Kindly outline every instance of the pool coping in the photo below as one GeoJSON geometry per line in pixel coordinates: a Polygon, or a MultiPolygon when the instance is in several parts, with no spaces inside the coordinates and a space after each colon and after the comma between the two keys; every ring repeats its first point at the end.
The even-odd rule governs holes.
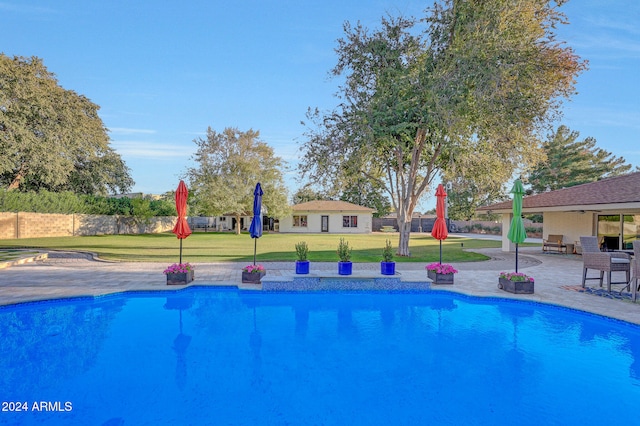
{"type": "MultiPolygon", "coordinates": [[[[241,284],[241,271],[246,262],[226,262],[196,263],[196,280],[185,286],[167,286],[163,271],[165,264],[150,262],[101,262],[85,255],[74,258],[61,257],[29,263],[2,270],[0,277],[0,305],[15,305],[23,302],[62,299],[81,296],[91,297],[130,291],[169,291],[193,286],[234,287],[242,291],[262,291],[262,285],[241,284]]],[[[582,262],[578,259],[554,255],[546,255],[532,249],[522,251],[525,256],[535,259],[521,268],[536,279],[535,293],[530,295],[515,295],[498,289],[498,272],[512,266],[513,256],[497,249],[484,253],[491,255],[492,261],[453,264],[460,272],[456,275],[454,285],[431,285],[429,291],[446,291],[478,297],[498,297],[502,299],[519,299],[566,307],[640,325],[640,303],[636,302],[608,299],[581,291],[582,262]]],[[[427,282],[423,263],[397,263],[397,270],[404,278],[427,282]]],[[[294,262],[262,262],[268,270],[267,277],[294,275],[294,262]]],[[[381,277],[379,263],[359,263],[354,266],[354,277],[359,273],[381,277]]],[[[314,263],[314,269],[323,270],[323,274],[336,275],[335,262],[314,263]]]]}

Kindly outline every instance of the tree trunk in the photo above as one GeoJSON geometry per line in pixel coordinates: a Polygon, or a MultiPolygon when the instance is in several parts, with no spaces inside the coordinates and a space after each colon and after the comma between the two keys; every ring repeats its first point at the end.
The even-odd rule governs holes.
{"type": "Polygon", "coordinates": [[[432,180],[434,172],[434,163],[440,154],[441,148],[440,143],[436,146],[425,175],[421,177],[419,171],[420,159],[423,154],[423,150],[426,142],[427,132],[425,128],[419,128],[416,133],[414,145],[411,152],[411,160],[408,164],[409,168],[405,171],[403,148],[399,146],[396,152],[397,163],[394,204],[397,212],[397,221],[399,232],[399,237],[398,256],[410,256],[409,245],[412,218],[417,202],[432,180]]]}
{"type": "Polygon", "coordinates": [[[410,256],[409,245],[410,234],[411,228],[411,217],[410,215],[407,222],[404,215],[399,215],[397,219],[398,226],[399,232],[399,239],[398,250],[397,255],[402,256],[410,256]]]}
{"type": "Polygon", "coordinates": [[[25,173],[25,167],[21,166],[20,170],[17,173],[10,184],[7,188],[8,191],[17,190],[19,187],[24,177],[25,173]]]}
{"type": "Polygon", "coordinates": [[[235,233],[236,235],[240,235],[241,233],[240,221],[241,217],[238,213],[237,215],[236,213],[235,218],[236,216],[235,233]]]}

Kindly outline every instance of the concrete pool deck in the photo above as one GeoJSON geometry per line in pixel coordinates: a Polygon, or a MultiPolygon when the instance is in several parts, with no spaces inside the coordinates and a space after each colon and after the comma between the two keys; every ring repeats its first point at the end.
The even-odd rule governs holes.
{"type": "MultiPolygon", "coordinates": [[[[431,285],[432,291],[448,291],[483,297],[497,297],[533,301],[563,306],[607,316],[634,323],[640,324],[640,300],[634,303],[627,299],[619,299],[599,296],[581,288],[582,262],[580,256],[559,254],[543,254],[539,247],[526,247],[519,250],[519,271],[535,277],[535,293],[530,295],[517,295],[505,292],[497,287],[499,271],[513,271],[515,267],[515,254],[503,252],[499,249],[483,249],[477,251],[490,256],[491,260],[480,262],[452,263],[460,271],[455,277],[455,285],[431,285]]],[[[49,252],[39,260],[14,265],[0,270],[0,305],[5,305],[33,301],[83,296],[96,296],[132,290],[139,291],[149,290],[156,291],[177,290],[185,286],[167,286],[163,270],[167,266],[163,263],[137,262],[114,262],[102,261],[87,253],[61,252],[49,252]]],[[[248,290],[260,290],[259,286],[241,284],[241,269],[247,262],[219,262],[215,263],[194,263],[196,280],[190,285],[207,286],[232,286],[248,290]]],[[[396,263],[396,272],[407,279],[416,280],[426,278],[425,263],[396,263]]],[[[267,270],[267,276],[286,276],[294,274],[294,262],[260,262],[267,270]]],[[[334,273],[337,269],[336,262],[311,262],[311,273],[334,273]]],[[[379,274],[379,263],[356,263],[354,267],[354,273],[379,274]]],[[[587,282],[588,288],[602,294],[596,281],[587,282]]],[[[621,280],[623,273],[614,273],[614,280],[621,280]]],[[[613,286],[619,291],[622,286],[613,286]]],[[[595,271],[588,276],[595,276],[595,271]]]]}

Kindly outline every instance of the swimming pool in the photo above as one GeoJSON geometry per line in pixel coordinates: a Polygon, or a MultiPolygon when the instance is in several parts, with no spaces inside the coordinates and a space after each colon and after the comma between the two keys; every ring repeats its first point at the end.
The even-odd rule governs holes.
{"type": "Polygon", "coordinates": [[[0,424],[66,424],[127,425],[158,424],[275,424],[456,424],[583,425],[637,423],[640,397],[640,327],[571,310],[532,303],[469,297],[442,292],[408,293],[335,293],[267,294],[226,289],[192,288],[175,292],[123,294],[93,299],[48,302],[0,308],[0,397],[3,403],[0,424]]]}

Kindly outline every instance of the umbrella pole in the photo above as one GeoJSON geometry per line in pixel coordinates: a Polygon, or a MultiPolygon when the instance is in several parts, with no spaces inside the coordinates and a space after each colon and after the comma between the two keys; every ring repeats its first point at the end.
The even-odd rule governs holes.
{"type": "Polygon", "coordinates": [[[256,263],[256,258],[257,242],[257,238],[254,238],[254,257],[253,264],[255,267],[256,263]]]}
{"type": "Polygon", "coordinates": [[[442,264],[442,240],[439,240],[440,245],[439,248],[440,260],[440,264],[442,264]]]}
{"type": "Polygon", "coordinates": [[[518,243],[516,243],[515,246],[515,272],[518,273],[518,243]]]}
{"type": "Polygon", "coordinates": [[[180,246],[179,259],[179,263],[182,264],[182,239],[180,239],[180,246]]]}

